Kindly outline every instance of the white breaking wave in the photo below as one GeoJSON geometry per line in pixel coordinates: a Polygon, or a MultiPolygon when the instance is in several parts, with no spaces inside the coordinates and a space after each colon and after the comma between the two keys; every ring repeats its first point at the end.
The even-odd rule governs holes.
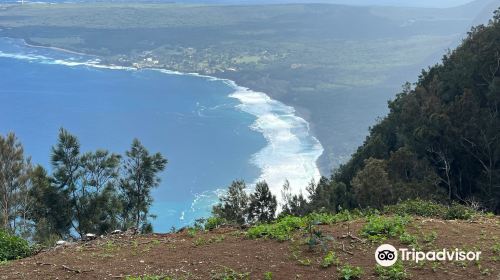
{"type": "MultiPolygon", "coordinates": [[[[282,187],[286,179],[290,184],[290,189],[293,194],[298,194],[304,191],[308,184],[312,181],[317,182],[321,176],[316,163],[323,152],[323,148],[320,142],[310,133],[309,125],[304,119],[297,116],[294,108],[272,99],[264,93],[253,91],[247,88],[239,86],[233,81],[195,73],[185,73],[162,69],[147,68],[151,70],[171,75],[184,75],[200,77],[212,81],[222,81],[236,90],[229,97],[237,99],[240,103],[237,108],[256,117],[256,121],[252,124],[250,128],[261,133],[267,141],[267,145],[252,157],[251,162],[261,170],[261,176],[253,184],[259,181],[265,180],[273,193],[280,200],[282,187]]],[[[81,58],[55,59],[34,53],[23,54],[15,53],[7,53],[0,51],[0,57],[13,58],[47,64],[56,64],[72,67],[83,66],[102,69],[141,71],[133,67],[100,64],[100,59],[81,61],[81,58]]],[[[192,211],[197,203],[198,198],[193,201],[192,211]]],[[[185,218],[183,213],[181,219],[185,218]]]]}
{"type": "Polygon", "coordinates": [[[311,135],[308,123],[302,118],[295,115],[295,109],[271,98],[266,94],[238,86],[232,81],[227,82],[237,90],[229,96],[237,99],[242,103],[237,107],[245,112],[253,115],[258,119],[252,124],[251,128],[263,134],[269,144],[252,157],[252,162],[262,170],[262,174],[258,180],[266,180],[272,192],[280,198],[280,192],[285,181],[289,180],[291,192],[295,194],[301,193],[311,181],[317,182],[321,176],[316,162],[323,152],[323,148],[319,141],[311,135]]]}

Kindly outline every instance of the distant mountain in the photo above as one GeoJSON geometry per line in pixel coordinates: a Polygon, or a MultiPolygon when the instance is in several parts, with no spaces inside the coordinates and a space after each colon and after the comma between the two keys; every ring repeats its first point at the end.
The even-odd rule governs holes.
{"type": "Polygon", "coordinates": [[[362,6],[387,6],[410,7],[437,7],[441,8],[459,6],[473,1],[471,0],[438,0],[440,1],[432,0],[315,0],[311,1],[303,0],[179,0],[175,2],[201,3],[200,2],[206,3],[243,4],[259,4],[282,3],[325,3],[338,4],[362,6]]]}

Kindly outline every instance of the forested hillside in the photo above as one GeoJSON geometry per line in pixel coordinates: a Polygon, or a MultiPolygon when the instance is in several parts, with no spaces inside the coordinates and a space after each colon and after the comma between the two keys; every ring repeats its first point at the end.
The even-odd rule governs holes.
{"type": "Polygon", "coordinates": [[[423,71],[415,85],[406,84],[403,90],[393,101],[389,102],[390,113],[370,130],[370,134],[349,162],[336,171],[330,180],[325,179],[315,188],[312,204],[334,210],[339,207],[379,207],[404,199],[417,197],[431,199],[457,201],[500,213],[500,10],[496,10],[494,17],[487,26],[481,25],[473,28],[460,46],[443,57],[442,63],[423,71]]]}

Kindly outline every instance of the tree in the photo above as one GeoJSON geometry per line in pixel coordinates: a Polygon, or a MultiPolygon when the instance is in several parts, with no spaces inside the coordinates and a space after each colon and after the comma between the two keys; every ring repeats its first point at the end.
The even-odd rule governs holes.
{"type": "Polygon", "coordinates": [[[219,198],[219,203],[213,207],[212,213],[217,217],[223,218],[230,223],[233,223],[238,225],[242,225],[246,223],[247,219],[249,198],[245,190],[246,189],[246,185],[244,181],[240,180],[241,181],[233,181],[229,187],[227,193],[219,198]]]}
{"type": "Polygon", "coordinates": [[[24,210],[19,208],[22,206],[28,207],[28,203],[23,203],[28,188],[30,167],[29,159],[24,158],[24,151],[22,145],[18,140],[14,134],[10,133],[5,137],[0,136],[0,209],[1,227],[12,232],[16,232],[18,221],[25,222],[24,216],[19,216],[19,212],[24,210]]]}
{"type": "Polygon", "coordinates": [[[35,223],[35,230],[33,238],[37,243],[52,246],[55,240],[69,236],[72,216],[68,210],[70,206],[66,195],[53,183],[53,179],[48,175],[46,170],[40,166],[36,166],[30,174],[30,179],[32,186],[28,195],[32,205],[28,214],[29,219],[35,223]]]}
{"type": "Polygon", "coordinates": [[[138,229],[142,230],[151,229],[151,225],[148,221],[149,215],[149,209],[153,200],[151,194],[151,190],[155,187],[159,186],[161,180],[158,173],[164,170],[168,161],[159,153],[150,155],[146,148],[135,138],[132,144],[130,150],[126,152],[126,158],[124,162],[124,176],[120,182],[120,186],[123,193],[124,202],[122,215],[126,226],[134,225],[138,229]]]}
{"type": "Polygon", "coordinates": [[[393,189],[386,170],[386,162],[383,160],[371,158],[365,161],[365,167],[357,173],[352,182],[354,193],[357,201],[360,207],[368,207],[381,208],[385,205],[392,204],[397,201],[393,194],[393,189]]]}
{"type": "Polygon", "coordinates": [[[54,171],[54,181],[60,192],[61,199],[68,201],[65,215],[71,216],[71,224],[75,231],[81,236],[86,233],[91,233],[102,234],[119,227],[118,217],[120,213],[120,208],[121,204],[116,191],[119,173],[120,156],[104,150],[98,150],[95,152],[88,152],[82,155],[80,153],[80,145],[78,139],[62,128],[59,134],[59,140],[52,150],[52,163],[54,171]]]}
{"type": "Polygon", "coordinates": [[[88,152],[82,155],[80,160],[82,168],[82,190],[79,204],[81,205],[82,217],[79,222],[80,229],[84,232],[91,232],[99,234],[109,232],[120,227],[118,217],[121,213],[121,206],[120,199],[117,192],[117,186],[119,174],[120,156],[104,150],[98,150],[95,152],[88,152]]]}
{"type": "Polygon", "coordinates": [[[302,216],[307,214],[308,208],[308,204],[301,192],[299,195],[292,195],[290,188],[289,182],[287,179],[284,184],[281,192],[283,203],[281,211],[279,217],[289,215],[298,216],[302,216]]]}
{"type": "Polygon", "coordinates": [[[78,185],[81,180],[80,144],[77,138],[61,127],[58,137],[58,143],[52,147],[51,163],[52,163],[54,183],[55,183],[58,191],[60,191],[60,198],[68,202],[63,205],[67,206],[63,211],[62,215],[70,216],[71,226],[80,236],[84,234],[79,227],[78,221],[80,221],[82,217],[82,211],[79,198],[79,192],[84,191],[78,185]]]}
{"type": "Polygon", "coordinates": [[[277,206],[277,201],[275,196],[271,193],[267,184],[264,180],[263,182],[256,183],[255,192],[250,195],[248,210],[248,220],[251,222],[269,222],[274,219],[277,206]]]}

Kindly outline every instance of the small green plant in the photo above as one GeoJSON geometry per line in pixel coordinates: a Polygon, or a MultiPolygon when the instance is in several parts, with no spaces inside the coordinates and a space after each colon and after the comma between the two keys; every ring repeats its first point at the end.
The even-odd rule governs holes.
{"type": "Polygon", "coordinates": [[[363,270],[359,267],[352,266],[348,264],[345,265],[338,269],[340,274],[339,278],[343,280],[347,280],[360,279],[363,274],[363,270]]]}
{"type": "Polygon", "coordinates": [[[273,275],[272,272],[265,272],[264,275],[264,280],[271,280],[273,279],[273,275]]]}
{"type": "Polygon", "coordinates": [[[129,280],[173,280],[174,278],[167,276],[160,276],[147,275],[143,276],[128,276],[124,279],[129,280]]]}
{"type": "Polygon", "coordinates": [[[309,258],[304,258],[306,259],[299,259],[297,260],[299,264],[303,265],[304,266],[309,266],[313,263],[312,262],[309,258]]]}
{"type": "Polygon", "coordinates": [[[194,242],[194,245],[198,247],[198,246],[202,246],[207,244],[208,242],[207,240],[202,237],[197,238],[194,242]]]}
{"type": "Polygon", "coordinates": [[[271,224],[262,224],[251,227],[247,232],[247,237],[254,238],[267,237],[281,241],[284,241],[290,239],[291,233],[296,230],[305,227],[305,222],[301,217],[286,216],[282,218],[271,224]]]}
{"type": "Polygon", "coordinates": [[[321,246],[322,249],[326,252],[328,248],[328,241],[334,240],[333,239],[333,237],[324,235],[322,231],[317,226],[321,223],[318,221],[313,219],[313,217],[309,216],[306,220],[306,227],[305,229],[307,234],[306,243],[308,246],[310,251],[313,251],[316,247],[317,246],[321,246]]]}
{"type": "Polygon", "coordinates": [[[28,256],[32,254],[32,249],[27,241],[21,238],[16,236],[0,230],[0,261],[9,260],[13,260],[23,258],[28,256]]]}
{"type": "Polygon", "coordinates": [[[410,234],[406,232],[405,232],[400,235],[400,242],[405,245],[410,245],[414,248],[418,248],[418,244],[417,237],[414,235],[410,234]]]}
{"type": "Polygon", "coordinates": [[[336,214],[324,213],[312,213],[304,217],[284,216],[273,222],[268,224],[261,224],[251,227],[247,232],[247,236],[251,238],[258,238],[265,237],[282,241],[289,240],[293,232],[300,229],[305,229],[309,232],[308,228],[314,228],[315,225],[332,224],[338,222],[348,221],[362,215],[361,211],[355,212],[343,211],[336,214]]]}
{"type": "Polygon", "coordinates": [[[207,219],[204,224],[204,229],[207,230],[212,230],[218,228],[222,225],[226,224],[226,220],[220,217],[211,217],[207,219]]]}
{"type": "Polygon", "coordinates": [[[498,242],[496,243],[492,246],[493,255],[492,258],[493,261],[500,261],[500,242],[498,242]]]}
{"type": "Polygon", "coordinates": [[[409,275],[406,270],[401,261],[397,261],[394,265],[387,267],[383,267],[379,265],[376,266],[375,271],[378,276],[379,280],[401,280],[406,279],[410,276],[409,275]]]}
{"type": "Polygon", "coordinates": [[[110,252],[114,251],[118,249],[118,246],[112,241],[107,241],[104,245],[104,249],[105,251],[110,252]]]}
{"type": "Polygon", "coordinates": [[[227,267],[223,267],[223,271],[221,272],[217,272],[213,273],[211,279],[214,280],[245,280],[250,279],[250,275],[247,271],[247,273],[241,273],[227,267]]]}
{"type": "Polygon", "coordinates": [[[432,231],[432,232],[428,234],[424,234],[423,237],[423,241],[426,243],[430,244],[434,242],[437,238],[438,236],[436,232],[434,231],[432,231]]]}
{"type": "Polygon", "coordinates": [[[377,215],[372,215],[367,218],[367,223],[363,227],[361,231],[361,235],[367,238],[372,241],[380,241],[390,237],[394,237],[403,234],[405,231],[406,226],[410,220],[407,216],[399,216],[389,217],[377,215]]]}
{"type": "Polygon", "coordinates": [[[330,267],[330,266],[334,265],[338,266],[340,262],[338,257],[336,256],[335,252],[331,251],[326,254],[326,256],[322,259],[321,266],[321,267],[326,268],[330,267]]]}
{"type": "Polygon", "coordinates": [[[194,227],[189,227],[187,230],[187,235],[192,238],[194,238],[199,231],[199,229],[194,227]]]}

